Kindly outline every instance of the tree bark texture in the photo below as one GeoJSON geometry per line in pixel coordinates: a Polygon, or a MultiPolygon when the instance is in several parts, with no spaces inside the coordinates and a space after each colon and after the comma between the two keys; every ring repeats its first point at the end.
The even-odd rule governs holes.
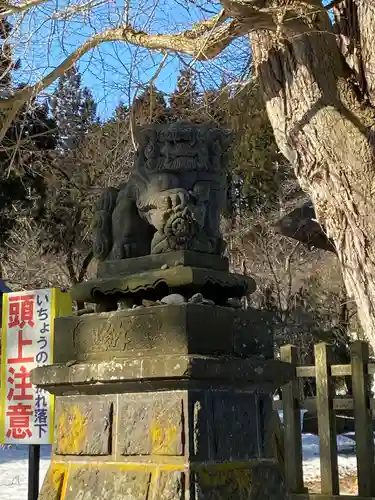
{"type": "MultiPolygon", "coordinates": [[[[334,32],[327,14],[321,10],[312,20],[300,20],[306,24],[305,31],[282,33],[258,30],[250,34],[255,67],[263,92],[269,117],[280,149],[293,165],[298,179],[303,189],[310,194],[319,220],[336,246],[347,290],[357,304],[359,317],[365,333],[375,350],[375,157],[374,153],[375,137],[375,111],[371,104],[375,102],[375,9],[371,1],[355,4],[355,16],[351,28],[356,38],[345,54],[340,51],[343,38],[334,32]],[[356,59],[350,59],[350,53],[356,55],[356,59]]],[[[343,18],[341,13],[341,21],[348,30],[348,16],[343,18]]]]}

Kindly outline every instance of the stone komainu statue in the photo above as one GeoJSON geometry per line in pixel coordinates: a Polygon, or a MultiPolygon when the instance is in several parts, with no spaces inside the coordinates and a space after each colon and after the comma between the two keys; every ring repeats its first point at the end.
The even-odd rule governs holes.
{"type": "Polygon", "coordinates": [[[230,143],[230,132],[211,125],[200,125],[187,122],[176,122],[168,124],[155,124],[146,126],[137,131],[138,148],[133,169],[128,181],[118,188],[107,188],[97,205],[94,220],[94,235],[93,254],[100,261],[122,259],[166,252],[172,250],[189,250],[221,255],[225,248],[220,229],[220,215],[226,204],[227,196],[227,175],[228,151],[230,143]]]}

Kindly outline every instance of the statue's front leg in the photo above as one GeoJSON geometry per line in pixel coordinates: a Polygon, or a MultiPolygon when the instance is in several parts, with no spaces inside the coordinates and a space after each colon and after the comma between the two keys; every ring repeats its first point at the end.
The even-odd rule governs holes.
{"type": "Polygon", "coordinates": [[[117,205],[112,216],[112,222],[114,241],[110,258],[114,260],[138,257],[149,254],[152,235],[154,231],[147,222],[140,217],[135,201],[130,198],[126,189],[119,194],[117,205]]]}
{"type": "Polygon", "coordinates": [[[116,188],[107,188],[102,195],[96,204],[93,222],[93,256],[100,261],[105,260],[111,251],[113,243],[112,232],[112,214],[116,206],[117,201],[118,191],[116,188]]]}
{"type": "Polygon", "coordinates": [[[130,234],[131,235],[125,236],[114,243],[110,256],[111,260],[116,260],[130,258],[134,257],[138,257],[140,252],[140,242],[137,242],[135,236],[130,234]]]}

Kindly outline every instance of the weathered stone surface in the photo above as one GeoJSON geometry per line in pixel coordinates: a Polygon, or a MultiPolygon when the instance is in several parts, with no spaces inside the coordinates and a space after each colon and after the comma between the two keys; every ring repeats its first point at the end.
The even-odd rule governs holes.
{"type": "Polygon", "coordinates": [[[262,325],[261,318],[254,310],[240,311],[225,307],[211,307],[200,304],[189,303],[178,306],[157,305],[137,309],[68,317],[55,319],[54,361],[58,363],[65,363],[72,360],[80,361],[93,360],[100,360],[125,357],[143,356],[149,353],[158,354],[209,354],[220,353],[240,355],[273,357],[272,351],[266,355],[272,345],[272,336],[266,325],[262,325]]]}
{"type": "Polygon", "coordinates": [[[230,464],[225,464],[203,468],[199,471],[195,473],[195,493],[194,500],[289,500],[289,496],[286,492],[282,482],[281,475],[278,466],[270,461],[258,461],[246,467],[238,468],[230,464]]]}
{"type": "Polygon", "coordinates": [[[189,436],[190,440],[189,444],[190,448],[191,459],[204,461],[213,460],[215,455],[215,442],[212,399],[209,394],[202,391],[194,391],[189,398],[189,436]]]}
{"type": "Polygon", "coordinates": [[[226,204],[228,151],[230,145],[229,132],[208,124],[198,124],[185,121],[165,124],[151,124],[144,127],[139,135],[137,152],[133,169],[127,181],[116,189],[112,187],[106,189],[97,204],[94,219],[94,236],[93,253],[99,261],[123,259],[180,250],[190,250],[217,255],[221,255],[225,249],[220,229],[220,215],[226,204]]]}
{"type": "Polygon", "coordinates": [[[243,353],[247,355],[255,355],[270,359],[274,357],[273,332],[274,328],[273,315],[267,311],[259,310],[250,307],[244,311],[235,311],[234,322],[233,328],[235,332],[235,343],[234,350],[238,353],[243,353]]]}
{"type": "Polygon", "coordinates": [[[61,500],[61,496],[64,478],[66,474],[66,467],[61,464],[57,464],[52,462],[49,467],[40,491],[38,498],[38,500],[61,500]]]}
{"type": "Polygon", "coordinates": [[[168,397],[162,398],[158,397],[153,407],[151,427],[152,451],[152,455],[173,455],[180,456],[184,454],[185,433],[184,424],[183,400],[179,397],[175,397],[170,392],[168,397]]]}
{"type": "Polygon", "coordinates": [[[173,268],[152,270],[122,277],[95,279],[77,284],[71,289],[72,300],[99,303],[115,296],[120,300],[124,298],[142,298],[160,299],[171,291],[179,289],[184,290],[184,294],[191,295],[198,292],[202,293],[207,299],[211,299],[218,304],[225,304],[229,297],[240,297],[253,293],[256,288],[255,281],[250,277],[215,270],[192,267],[179,266],[173,268]]]}
{"type": "Polygon", "coordinates": [[[88,465],[77,468],[70,473],[65,497],[61,500],[75,500],[79,499],[90,500],[147,500],[151,477],[149,472],[120,470],[122,469],[118,467],[98,467],[88,465]]]}
{"type": "Polygon", "coordinates": [[[264,423],[271,407],[268,393],[292,378],[295,370],[292,365],[273,360],[272,327],[255,310],[239,311],[235,299],[254,292],[256,284],[252,278],[229,273],[228,261],[222,257],[225,246],[220,231],[220,215],[226,201],[228,135],[216,127],[183,123],[146,126],[138,140],[139,146],[133,171],[126,184],[106,190],[98,203],[95,216],[93,254],[100,261],[98,279],[75,285],[71,295],[75,300],[96,303],[96,313],[56,319],[54,365],[39,367],[32,371],[31,382],[56,395],[54,461],[43,486],[39,500],[287,500],[275,464],[266,460],[264,423]],[[161,305],[161,298],[179,294],[179,305],[161,305]]]}
{"type": "Polygon", "coordinates": [[[168,392],[167,393],[136,395],[125,395],[120,399],[119,408],[119,423],[118,448],[121,455],[155,455],[180,456],[184,454],[184,432],[183,403],[181,396],[168,392]]]}
{"type": "Polygon", "coordinates": [[[162,471],[159,474],[155,488],[153,492],[152,500],[186,500],[187,496],[186,495],[186,488],[185,475],[183,472],[175,471],[176,472],[170,471],[166,472],[162,471]]]}
{"type": "Polygon", "coordinates": [[[260,456],[262,438],[261,434],[260,413],[257,405],[258,397],[254,394],[249,393],[223,392],[216,391],[211,394],[213,409],[214,434],[216,446],[215,449],[215,459],[221,461],[244,460],[251,458],[260,456]]]}
{"type": "Polygon", "coordinates": [[[96,465],[92,464],[72,465],[67,476],[67,483],[62,494],[62,486],[67,465],[52,463],[44,482],[38,500],[76,500],[80,499],[89,500],[290,500],[283,485],[280,473],[275,463],[271,460],[262,459],[247,462],[204,465],[199,464],[182,466],[182,470],[175,470],[162,464],[160,468],[148,467],[147,463],[142,466],[131,464],[96,465]]]}
{"type": "Polygon", "coordinates": [[[120,425],[118,438],[119,442],[120,452],[123,455],[131,456],[132,455],[151,455],[152,448],[150,431],[151,415],[151,408],[149,405],[145,405],[143,401],[139,402],[135,402],[130,405],[125,405],[120,410],[120,425]]]}
{"type": "Polygon", "coordinates": [[[231,390],[213,390],[209,393],[205,391],[191,391],[189,395],[189,442],[190,458],[195,461],[202,461],[213,460],[226,462],[236,460],[244,461],[256,457],[263,456],[263,431],[261,420],[266,417],[263,411],[266,401],[270,398],[266,395],[231,390]]]}
{"type": "Polygon", "coordinates": [[[204,382],[229,387],[253,388],[260,392],[268,393],[294,377],[295,370],[292,365],[276,360],[244,359],[226,356],[172,355],[117,360],[102,362],[80,363],[68,365],[54,365],[39,367],[32,370],[31,375],[31,382],[55,394],[61,394],[73,392],[71,386],[73,382],[75,394],[105,394],[115,389],[125,392],[136,389],[142,381],[148,389],[152,389],[152,382],[189,380],[191,384],[204,382]]]}
{"type": "Polygon", "coordinates": [[[150,255],[136,258],[100,262],[98,266],[97,276],[100,278],[105,278],[123,276],[129,275],[154,269],[164,269],[182,266],[204,268],[214,269],[220,271],[229,272],[229,263],[227,258],[210,254],[187,251],[176,251],[159,254],[150,255]]]}
{"type": "Polygon", "coordinates": [[[97,396],[92,402],[89,397],[81,396],[70,397],[59,398],[56,400],[55,437],[55,453],[58,455],[107,455],[111,454],[112,442],[111,444],[112,434],[113,404],[110,398],[101,397],[97,396]]]}

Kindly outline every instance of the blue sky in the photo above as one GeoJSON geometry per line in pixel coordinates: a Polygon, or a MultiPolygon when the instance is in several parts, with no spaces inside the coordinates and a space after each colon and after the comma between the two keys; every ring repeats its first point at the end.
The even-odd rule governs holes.
{"type": "MultiPolygon", "coordinates": [[[[58,5],[59,12],[74,2],[70,0],[50,0],[25,17],[18,30],[15,39],[15,51],[21,59],[22,68],[18,73],[18,80],[32,83],[52,69],[93,34],[106,28],[119,25],[124,11],[124,0],[108,0],[85,17],[79,16],[68,22],[61,20],[50,20],[58,5]]],[[[162,58],[162,54],[131,46],[122,42],[103,44],[97,49],[83,56],[78,65],[83,76],[83,83],[92,90],[97,101],[99,115],[103,118],[110,116],[116,106],[121,100],[126,103],[153,77],[162,58]]],[[[203,18],[207,18],[220,9],[220,5],[209,0],[202,1],[194,8],[194,3],[186,0],[134,0],[129,12],[129,18],[137,28],[156,33],[180,31],[203,18]]],[[[215,61],[194,65],[202,87],[213,87],[219,84],[223,74],[227,80],[234,78],[243,68],[248,58],[248,43],[242,39],[215,61]]],[[[175,88],[179,69],[190,62],[190,58],[171,55],[167,60],[156,82],[157,87],[168,94],[175,88]]]]}

